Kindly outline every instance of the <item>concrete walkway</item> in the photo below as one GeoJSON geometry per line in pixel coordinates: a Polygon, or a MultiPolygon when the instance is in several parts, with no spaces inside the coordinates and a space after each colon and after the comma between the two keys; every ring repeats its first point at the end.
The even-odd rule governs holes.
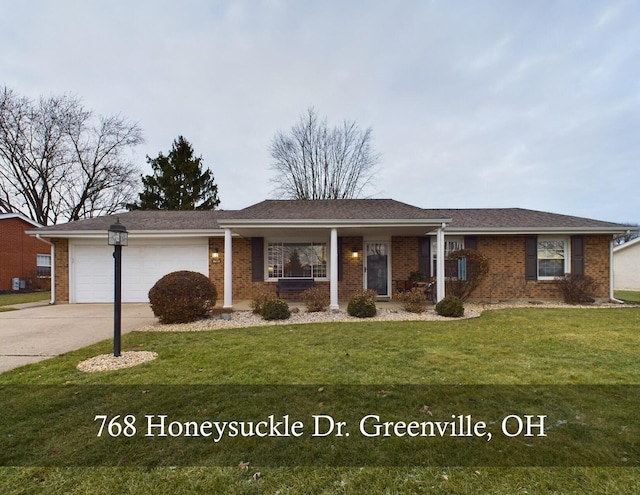
{"type": "MultiPolygon", "coordinates": [[[[62,304],[58,305],[38,304],[31,304],[14,311],[0,312],[0,373],[23,365],[40,361],[67,352],[81,348],[106,339],[113,339],[113,304],[62,304]]],[[[148,304],[123,304],[121,330],[123,334],[157,321],[148,304]]]]}

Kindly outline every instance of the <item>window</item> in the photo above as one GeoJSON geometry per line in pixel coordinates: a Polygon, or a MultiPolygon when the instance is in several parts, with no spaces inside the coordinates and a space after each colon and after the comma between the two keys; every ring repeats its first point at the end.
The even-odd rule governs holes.
{"type": "Polygon", "coordinates": [[[51,275],[51,254],[37,254],[37,276],[40,278],[49,278],[51,275]]]}
{"type": "Polygon", "coordinates": [[[556,277],[563,277],[565,273],[569,273],[568,262],[568,243],[566,239],[562,238],[557,238],[539,237],[537,241],[537,267],[538,279],[552,279],[556,277]]]}
{"type": "Polygon", "coordinates": [[[267,257],[268,279],[287,278],[327,278],[327,248],[326,243],[309,243],[269,242],[267,249],[267,257]]]}
{"type": "MultiPolygon", "coordinates": [[[[464,237],[451,236],[449,237],[445,237],[444,246],[445,261],[452,252],[464,249],[464,237]]],[[[434,239],[432,243],[431,251],[432,255],[432,276],[437,276],[437,241],[434,239]]],[[[460,266],[458,268],[458,273],[463,270],[466,278],[466,263],[464,267],[460,266]]],[[[451,277],[450,273],[451,268],[445,266],[447,276],[451,277]]]]}

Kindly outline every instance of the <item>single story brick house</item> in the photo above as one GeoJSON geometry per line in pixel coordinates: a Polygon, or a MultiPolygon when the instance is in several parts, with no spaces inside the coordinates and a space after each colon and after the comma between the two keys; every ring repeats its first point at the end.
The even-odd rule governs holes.
{"type": "MultiPolygon", "coordinates": [[[[123,302],[146,302],[148,290],[163,274],[183,269],[201,272],[214,281],[224,307],[232,308],[234,301],[251,298],[258,290],[276,291],[278,280],[299,278],[312,279],[317,287],[325,287],[334,308],[363,288],[374,288],[381,297],[393,297],[396,282],[408,279],[411,272],[421,271],[430,277],[444,272],[444,260],[449,253],[462,248],[476,249],[489,259],[490,274],[472,296],[479,299],[559,298],[553,279],[565,273],[585,274],[594,278],[598,284],[597,299],[613,298],[612,267],[613,235],[634,228],[627,225],[517,208],[491,209],[424,209],[390,199],[346,199],[342,200],[266,200],[241,210],[191,211],[136,211],[40,228],[31,232],[52,241],[54,264],[54,299],[58,303],[109,302],[113,300],[113,248],[107,245],[107,229],[118,219],[129,231],[129,245],[123,249],[123,302]]],[[[437,277],[437,299],[444,297],[444,277],[437,277]]]]}
{"type": "Polygon", "coordinates": [[[26,234],[26,231],[42,226],[40,224],[19,213],[2,213],[0,217],[0,290],[17,290],[28,285],[32,288],[36,286],[48,289],[51,264],[50,247],[47,242],[26,234]],[[18,287],[14,287],[14,280],[18,280],[18,287]]]}
{"type": "Polygon", "coordinates": [[[613,248],[614,283],[614,289],[619,290],[640,291],[640,237],[613,248]]]}

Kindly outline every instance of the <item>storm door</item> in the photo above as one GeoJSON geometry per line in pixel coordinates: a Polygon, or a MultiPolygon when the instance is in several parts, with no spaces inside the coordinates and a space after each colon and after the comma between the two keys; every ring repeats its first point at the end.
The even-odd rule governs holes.
{"type": "Polygon", "coordinates": [[[367,242],[365,245],[365,288],[375,290],[379,296],[390,296],[389,281],[389,242],[367,242]]]}

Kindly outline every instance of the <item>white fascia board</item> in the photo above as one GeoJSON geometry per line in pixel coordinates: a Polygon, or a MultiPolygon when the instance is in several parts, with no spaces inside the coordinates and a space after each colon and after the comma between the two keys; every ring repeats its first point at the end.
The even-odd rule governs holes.
{"type": "MultiPolygon", "coordinates": [[[[224,230],[209,230],[205,231],[201,230],[158,230],[154,231],[148,230],[129,230],[128,233],[131,238],[159,238],[212,237],[224,237],[224,230]]],[[[31,236],[37,235],[47,238],[74,238],[78,239],[82,238],[86,239],[95,238],[107,238],[107,230],[77,231],[49,231],[31,230],[26,233],[31,236]]]]}
{"type": "Polygon", "coordinates": [[[352,219],[284,219],[256,220],[252,219],[250,220],[218,220],[218,224],[222,227],[231,229],[238,228],[298,228],[302,229],[307,228],[327,228],[350,227],[377,227],[412,226],[439,227],[443,224],[449,224],[453,219],[352,219]]]}
{"type": "Polygon", "coordinates": [[[600,234],[610,234],[623,233],[627,231],[619,228],[611,227],[548,227],[534,228],[530,227],[514,228],[461,228],[449,227],[446,234],[469,235],[506,235],[513,234],[517,235],[554,234],[589,234],[593,235],[600,234]]]}

